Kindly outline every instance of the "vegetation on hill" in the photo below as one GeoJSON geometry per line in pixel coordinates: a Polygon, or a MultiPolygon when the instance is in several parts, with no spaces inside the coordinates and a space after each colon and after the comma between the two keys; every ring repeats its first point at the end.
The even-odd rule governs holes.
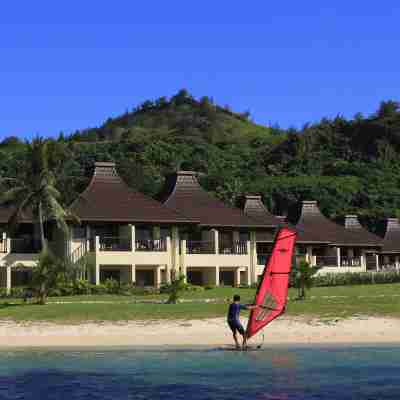
{"type": "MultiPolygon", "coordinates": [[[[69,136],[61,135],[49,143],[50,157],[49,164],[58,173],[58,189],[63,195],[64,203],[69,204],[88,183],[94,161],[115,161],[121,174],[129,185],[149,195],[155,195],[161,188],[165,174],[178,169],[191,169],[205,173],[201,180],[204,187],[233,205],[244,192],[258,192],[263,194],[267,206],[276,214],[288,214],[302,200],[318,199],[323,213],[334,218],[342,216],[346,213],[358,213],[371,230],[376,231],[385,216],[400,216],[400,105],[393,101],[382,102],[375,114],[366,117],[358,114],[352,119],[337,117],[306,125],[300,130],[261,126],[253,123],[248,113],[235,113],[227,107],[219,107],[209,98],[194,99],[187,91],[182,90],[170,99],[162,97],[155,101],[147,101],[132,111],[107,121],[100,127],[78,131],[69,136]]],[[[18,177],[26,167],[26,144],[15,137],[9,137],[0,144],[0,176],[18,177]]]]}

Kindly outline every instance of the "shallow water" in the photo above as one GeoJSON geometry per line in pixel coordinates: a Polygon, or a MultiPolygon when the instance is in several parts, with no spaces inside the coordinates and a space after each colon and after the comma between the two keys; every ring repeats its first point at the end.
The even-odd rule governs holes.
{"type": "Polygon", "coordinates": [[[277,347],[248,352],[222,351],[218,349],[142,350],[135,349],[84,351],[0,351],[0,399],[114,399],[233,399],[277,400],[304,399],[400,399],[400,348],[388,347],[342,347],[316,348],[312,347],[294,348],[277,347]]]}

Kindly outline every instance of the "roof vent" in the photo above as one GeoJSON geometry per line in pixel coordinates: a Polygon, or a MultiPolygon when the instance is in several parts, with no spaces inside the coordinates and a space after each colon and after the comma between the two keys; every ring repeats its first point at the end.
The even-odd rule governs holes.
{"type": "Polygon", "coordinates": [[[362,227],[358,219],[358,216],[356,215],[346,215],[345,218],[345,228],[348,229],[362,229],[362,227]]]}
{"type": "Polygon", "coordinates": [[[391,231],[400,230],[400,226],[399,219],[397,218],[387,218],[386,232],[387,231],[391,231]]]}
{"type": "Polygon", "coordinates": [[[302,204],[302,215],[307,214],[319,214],[320,212],[319,210],[317,201],[303,201],[302,204]]]}
{"type": "Polygon", "coordinates": [[[95,165],[94,176],[104,178],[110,177],[114,177],[118,176],[115,166],[116,167],[115,163],[111,162],[96,162],[95,165]]]}

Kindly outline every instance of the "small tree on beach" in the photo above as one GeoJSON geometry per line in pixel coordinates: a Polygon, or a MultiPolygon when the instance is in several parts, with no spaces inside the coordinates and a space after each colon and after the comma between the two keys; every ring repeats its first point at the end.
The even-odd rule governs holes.
{"type": "Polygon", "coordinates": [[[304,300],[306,297],[306,292],[312,288],[314,281],[314,277],[315,275],[321,267],[317,266],[311,266],[306,260],[301,260],[298,264],[293,266],[292,274],[293,280],[293,286],[298,289],[298,295],[297,300],[304,300]]]}
{"type": "Polygon", "coordinates": [[[187,286],[185,282],[185,275],[181,274],[176,278],[173,278],[172,282],[168,285],[165,288],[165,292],[169,293],[169,297],[167,301],[168,304],[174,304],[178,303],[181,292],[184,291],[187,286]]]}

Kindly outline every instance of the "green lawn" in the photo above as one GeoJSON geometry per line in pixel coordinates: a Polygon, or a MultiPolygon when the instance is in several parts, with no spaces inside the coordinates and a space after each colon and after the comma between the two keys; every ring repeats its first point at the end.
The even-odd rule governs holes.
{"type": "MultiPolygon", "coordinates": [[[[195,319],[225,316],[228,300],[236,293],[241,294],[243,302],[251,303],[254,299],[255,289],[219,288],[200,292],[191,292],[185,293],[183,298],[192,301],[175,305],[143,303],[135,303],[135,301],[150,301],[166,299],[164,295],[140,296],[83,296],[51,298],[46,306],[31,304],[26,305],[20,300],[3,300],[0,304],[0,319],[9,319],[20,321],[36,320],[74,323],[85,321],[147,320],[166,319],[195,319]],[[204,299],[212,299],[213,303],[205,303],[204,299]]],[[[291,289],[289,294],[290,298],[287,309],[287,315],[302,316],[313,316],[321,318],[345,318],[356,314],[369,315],[382,315],[396,317],[400,317],[400,284],[350,286],[312,289],[306,301],[295,301],[296,291],[291,289]]]]}

